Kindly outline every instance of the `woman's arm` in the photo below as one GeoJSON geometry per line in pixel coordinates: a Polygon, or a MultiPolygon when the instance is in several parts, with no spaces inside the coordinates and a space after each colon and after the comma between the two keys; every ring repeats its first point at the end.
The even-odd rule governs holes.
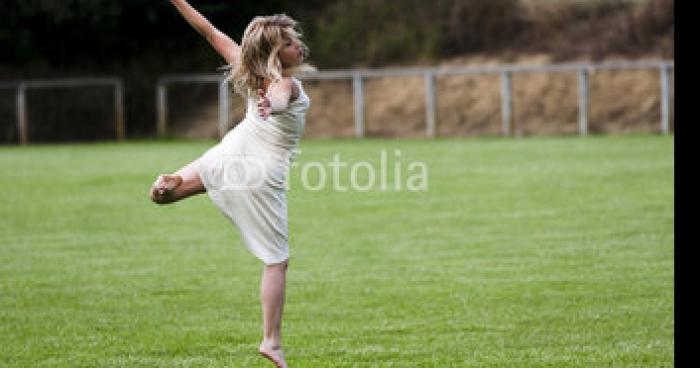
{"type": "Polygon", "coordinates": [[[190,25],[208,41],[215,50],[225,59],[228,64],[233,64],[237,62],[240,51],[240,47],[233,40],[213,26],[208,20],[184,0],[171,0],[171,2],[190,25]]]}
{"type": "Polygon", "coordinates": [[[258,89],[258,112],[263,119],[267,119],[269,115],[280,112],[286,109],[292,101],[298,98],[299,90],[291,78],[287,77],[278,81],[267,84],[267,93],[262,89],[258,89]]]}

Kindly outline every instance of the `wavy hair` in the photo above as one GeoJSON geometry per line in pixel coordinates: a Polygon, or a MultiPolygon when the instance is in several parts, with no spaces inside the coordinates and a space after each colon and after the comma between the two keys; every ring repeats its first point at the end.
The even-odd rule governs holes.
{"type": "Polygon", "coordinates": [[[283,72],[313,71],[315,69],[306,63],[290,68],[284,68],[278,56],[280,50],[283,46],[285,39],[298,39],[301,45],[304,61],[308,56],[309,52],[308,48],[301,40],[302,34],[297,29],[297,21],[284,14],[278,14],[270,16],[257,16],[250,22],[245,31],[242,38],[240,55],[236,64],[222,68],[228,71],[226,80],[232,83],[234,91],[246,97],[253,91],[263,87],[265,78],[276,81],[281,79],[283,72]]]}

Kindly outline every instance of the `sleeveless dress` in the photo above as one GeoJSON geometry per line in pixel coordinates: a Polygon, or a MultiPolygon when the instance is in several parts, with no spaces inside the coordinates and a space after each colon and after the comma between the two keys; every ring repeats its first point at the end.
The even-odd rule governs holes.
{"type": "Polygon", "coordinates": [[[249,96],[245,118],[222,138],[221,142],[208,150],[197,160],[198,173],[208,195],[215,205],[235,226],[239,231],[244,244],[251,253],[268,265],[282,262],[289,258],[288,216],[286,195],[290,165],[299,152],[298,146],[305,127],[305,115],[310,105],[310,101],[298,79],[292,78],[299,91],[298,97],[283,111],[272,114],[264,121],[257,112],[257,96],[249,96]]]}

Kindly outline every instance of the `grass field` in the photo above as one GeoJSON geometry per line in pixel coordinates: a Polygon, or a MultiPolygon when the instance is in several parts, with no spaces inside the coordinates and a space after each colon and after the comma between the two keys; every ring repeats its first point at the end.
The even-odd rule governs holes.
{"type": "MultiPolygon", "coordinates": [[[[290,367],[672,367],[674,358],[674,137],[655,136],[451,140],[304,140],[297,162],[330,161],[333,153],[350,162],[365,160],[379,163],[380,150],[401,150],[401,162],[424,161],[428,166],[429,189],[422,192],[302,190],[300,171],[292,171],[289,200],[291,258],[283,327],[283,341],[290,367]]],[[[144,142],[0,147],[0,367],[272,367],[256,353],[262,335],[259,287],[262,264],[244,248],[237,232],[204,195],[163,207],[148,202],[147,191],[157,173],[172,171],[205,151],[213,142],[144,142]]]]}

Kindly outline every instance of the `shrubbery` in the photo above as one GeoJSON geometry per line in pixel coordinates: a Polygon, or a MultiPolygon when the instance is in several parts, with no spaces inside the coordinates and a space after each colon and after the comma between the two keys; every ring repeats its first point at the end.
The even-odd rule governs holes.
{"type": "Polygon", "coordinates": [[[433,61],[444,57],[472,53],[493,53],[505,51],[525,51],[548,52],[561,59],[583,54],[591,54],[595,57],[606,54],[634,54],[655,51],[668,56],[673,54],[673,31],[674,27],[673,0],[651,0],[643,1],[617,0],[574,1],[514,0],[403,0],[339,0],[329,5],[317,15],[307,31],[315,62],[321,67],[346,67],[350,64],[374,66],[390,63],[433,61]]]}

